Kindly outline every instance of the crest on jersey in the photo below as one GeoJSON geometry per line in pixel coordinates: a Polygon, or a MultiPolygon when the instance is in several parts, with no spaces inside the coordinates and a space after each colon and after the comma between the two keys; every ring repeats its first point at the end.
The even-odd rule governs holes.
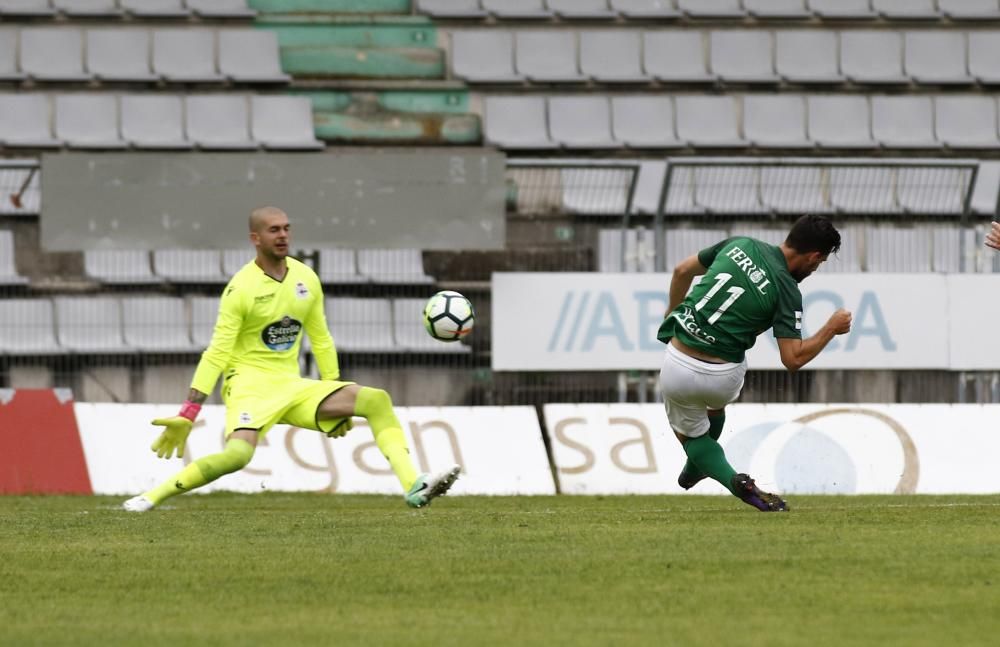
{"type": "Polygon", "coordinates": [[[296,295],[299,299],[304,299],[309,296],[309,292],[306,286],[302,282],[298,282],[295,287],[296,295]]]}

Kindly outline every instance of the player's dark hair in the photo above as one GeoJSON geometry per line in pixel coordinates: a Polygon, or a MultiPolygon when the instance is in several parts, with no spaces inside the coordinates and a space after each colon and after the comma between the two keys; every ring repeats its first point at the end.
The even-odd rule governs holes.
{"type": "Polygon", "coordinates": [[[841,237],[829,217],[823,215],[807,214],[799,218],[793,225],[786,239],[785,244],[795,251],[803,254],[817,252],[827,255],[838,252],[841,245],[841,237]]]}

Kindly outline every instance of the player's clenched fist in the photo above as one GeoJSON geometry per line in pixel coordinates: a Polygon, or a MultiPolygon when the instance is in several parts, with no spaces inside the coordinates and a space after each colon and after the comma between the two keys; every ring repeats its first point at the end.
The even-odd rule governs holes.
{"type": "Polygon", "coordinates": [[[852,314],[848,311],[842,308],[836,311],[829,319],[828,324],[834,333],[838,335],[847,333],[851,330],[852,314]]]}
{"type": "Polygon", "coordinates": [[[1000,223],[996,222],[991,222],[991,230],[986,234],[985,243],[988,247],[995,249],[1000,250],[1000,223]]]}
{"type": "Polygon", "coordinates": [[[159,458],[171,458],[176,448],[176,457],[181,458],[184,452],[187,438],[193,428],[193,420],[178,415],[173,417],[154,419],[151,424],[165,426],[164,430],[154,442],[151,447],[159,458]]]}

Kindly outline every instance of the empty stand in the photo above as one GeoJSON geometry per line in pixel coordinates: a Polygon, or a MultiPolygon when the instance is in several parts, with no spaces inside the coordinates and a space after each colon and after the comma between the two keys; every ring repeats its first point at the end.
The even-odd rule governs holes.
{"type": "Polygon", "coordinates": [[[1000,66],[996,65],[1000,57],[1000,31],[973,31],[968,34],[968,64],[969,74],[982,84],[1000,84],[1000,66]]]}
{"type": "Polygon", "coordinates": [[[183,83],[212,82],[221,82],[226,78],[217,71],[215,47],[215,32],[207,29],[160,29],[153,32],[153,69],[168,81],[183,83]]]}
{"type": "Polygon", "coordinates": [[[614,30],[593,30],[580,33],[580,67],[583,74],[603,83],[629,83],[644,82],[650,80],[642,69],[641,36],[638,31],[614,30]]]}
{"type": "Polygon", "coordinates": [[[686,15],[695,18],[742,18],[745,12],[740,4],[740,0],[677,0],[678,9],[686,15]]]}
{"type": "Polygon", "coordinates": [[[754,222],[736,222],[731,225],[730,236],[746,236],[771,245],[777,246],[783,243],[787,236],[788,232],[788,227],[780,225],[764,225],[754,222]]]}
{"type": "Polygon", "coordinates": [[[49,299],[28,299],[10,298],[3,301],[3,306],[0,310],[0,353],[12,355],[48,355],[63,352],[56,339],[53,304],[49,299]]]}
{"type": "Polygon", "coordinates": [[[132,350],[125,346],[122,333],[122,319],[119,299],[108,297],[90,296],[88,297],[62,297],[54,299],[58,341],[64,350],[86,353],[117,353],[128,352],[132,350]]]}
{"type": "Polygon", "coordinates": [[[841,32],[840,37],[841,72],[854,83],[869,84],[901,84],[909,82],[903,70],[902,36],[899,32],[885,31],[860,30],[841,32]]]}
{"type": "Polygon", "coordinates": [[[808,0],[808,7],[818,16],[825,19],[869,19],[877,17],[877,13],[871,9],[870,0],[808,0]]]}
{"type": "Polygon", "coordinates": [[[52,133],[50,101],[48,95],[34,94],[0,94],[0,142],[9,147],[48,148],[61,146],[61,142],[53,137],[52,133]]]}
{"type": "Polygon", "coordinates": [[[216,94],[218,95],[190,95],[186,97],[186,131],[189,138],[201,148],[208,150],[249,150],[257,148],[258,144],[250,139],[247,97],[239,95],[216,94]]]}
{"type": "Polygon", "coordinates": [[[893,224],[869,225],[865,230],[866,269],[870,272],[931,272],[932,266],[931,234],[925,227],[919,226],[906,228],[893,224]]]}
{"type": "Polygon", "coordinates": [[[545,7],[543,0],[482,0],[483,9],[500,18],[518,19],[547,18],[553,14],[545,7]]]}
{"type": "Polygon", "coordinates": [[[119,29],[91,29],[86,31],[86,66],[88,71],[101,81],[133,81],[152,82],[157,80],[158,76],[152,73],[150,63],[150,36],[147,30],[117,28],[119,29]]]}
{"type": "Polygon", "coordinates": [[[256,15],[256,11],[247,6],[247,0],[185,0],[188,8],[199,16],[206,18],[251,18],[256,15]]]}
{"type": "Polygon", "coordinates": [[[135,147],[149,149],[190,149],[194,144],[186,139],[184,131],[184,113],[182,97],[178,96],[151,94],[125,95],[121,97],[121,138],[135,147]]]}
{"type": "Polygon", "coordinates": [[[808,112],[808,138],[821,148],[839,149],[875,148],[879,145],[872,138],[869,98],[861,96],[828,96],[811,96],[807,98],[808,112]]]}
{"type": "Polygon", "coordinates": [[[940,96],[935,99],[935,136],[939,142],[950,148],[975,148],[990,149],[1000,147],[997,128],[997,106],[994,98],[986,96],[940,96]]]}
{"type": "Polygon", "coordinates": [[[777,213],[799,214],[804,213],[821,213],[831,210],[825,198],[823,169],[817,167],[789,166],[780,167],[762,167],[760,173],[760,199],[764,206],[777,213]]]}
{"type": "Polygon", "coordinates": [[[64,94],[55,96],[55,126],[56,136],[72,148],[91,149],[118,149],[127,148],[128,144],[121,139],[119,132],[118,105],[117,97],[110,94],[64,94]]]}
{"type": "Polygon", "coordinates": [[[665,240],[664,252],[665,270],[670,273],[680,262],[704,249],[709,247],[728,237],[729,233],[726,229],[716,228],[669,228],[664,232],[665,240]]]}
{"type": "Polygon", "coordinates": [[[777,74],[787,81],[794,83],[837,83],[845,80],[839,69],[838,36],[836,32],[815,30],[781,30],[775,32],[775,66],[777,74]]]}
{"type": "Polygon", "coordinates": [[[179,283],[222,283],[228,278],[223,276],[221,270],[221,252],[217,250],[201,250],[175,249],[173,250],[154,250],[153,255],[153,268],[156,275],[168,281],[179,283]]]}
{"type": "Polygon", "coordinates": [[[922,31],[905,33],[905,60],[904,67],[906,74],[919,84],[967,84],[973,82],[974,78],[968,74],[966,58],[966,34],[941,31],[922,31]]]}
{"type": "Polygon", "coordinates": [[[355,284],[368,282],[368,278],[360,275],[358,271],[356,250],[351,249],[319,249],[319,269],[318,274],[322,283],[339,284],[355,284]]]}
{"type": "Polygon", "coordinates": [[[9,230],[0,230],[0,285],[19,285],[28,283],[28,279],[20,275],[16,268],[15,261],[15,250],[13,232],[9,230]]]}
{"type": "Polygon", "coordinates": [[[964,266],[962,250],[962,229],[952,225],[929,225],[928,229],[930,233],[932,250],[932,263],[931,270],[935,272],[950,273],[958,273],[964,270],[964,266]]]}
{"type": "Polygon", "coordinates": [[[222,275],[228,279],[234,275],[255,258],[256,253],[254,249],[248,248],[242,249],[227,249],[222,251],[222,275]]]}
{"type": "Polygon", "coordinates": [[[883,17],[892,20],[911,20],[915,19],[926,20],[935,20],[940,17],[934,0],[872,0],[872,9],[883,17]]]}
{"type": "Polygon", "coordinates": [[[806,0],[743,0],[743,6],[750,15],[762,19],[807,19],[812,15],[806,6],[806,0]]]}
{"type": "Polygon", "coordinates": [[[895,199],[894,185],[895,169],[887,167],[881,168],[862,168],[846,167],[832,167],[829,172],[829,199],[832,207],[840,211],[851,213],[892,213],[900,211],[895,199]]]}
{"type": "Polygon", "coordinates": [[[713,82],[715,78],[708,68],[707,51],[703,41],[704,36],[701,32],[674,30],[654,30],[643,33],[643,58],[645,71],[660,81],[671,82],[713,82]]]}
{"type": "MultiPolygon", "coordinates": [[[[399,350],[393,339],[392,308],[390,299],[378,298],[366,298],[328,297],[325,301],[325,312],[328,325],[338,350],[353,352],[388,352],[399,350]]],[[[419,325],[421,317],[414,321],[419,325]]]]}
{"type": "Polygon", "coordinates": [[[599,230],[598,235],[597,253],[598,259],[598,271],[608,273],[617,273],[622,271],[623,263],[623,232],[621,228],[603,229],[599,230]]]}
{"type": "Polygon", "coordinates": [[[540,82],[577,82],[587,80],[579,70],[577,51],[576,34],[568,30],[539,30],[525,31],[516,32],[515,59],[517,72],[530,80],[540,82]]]}
{"type": "Polygon", "coordinates": [[[210,344],[219,309],[220,299],[216,297],[195,296],[190,298],[189,302],[190,308],[190,334],[193,346],[199,349],[207,348],[210,344]]]}
{"type": "Polygon", "coordinates": [[[20,30],[20,60],[21,70],[33,79],[40,81],[74,82],[87,81],[91,76],[83,69],[83,35],[80,29],[58,27],[54,28],[43,27],[41,28],[24,28],[20,30]]]}
{"type": "Polygon", "coordinates": [[[24,74],[20,72],[17,63],[17,52],[18,32],[12,29],[0,28],[0,81],[19,81],[25,78],[24,74]]]}
{"type": "Polygon", "coordinates": [[[575,167],[558,169],[558,186],[561,187],[561,201],[559,207],[561,212],[575,214],[620,215],[628,209],[628,187],[633,175],[630,168],[575,167]]]}
{"type": "Polygon", "coordinates": [[[363,249],[357,251],[358,273],[374,283],[389,284],[429,284],[434,282],[433,278],[425,273],[423,267],[422,252],[418,249],[363,249]]]}
{"type": "Polygon", "coordinates": [[[324,148],[324,144],[315,138],[312,114],[312,103],[308,97],[283,96],[252,96],[251,101],[251,111],[252,117],[251,130],[252,140],[263,144],[265,148],[272,150],[320,150],[324,148]]]}
{"type": "Polygon", "coordinates": [[[710,213],[731,214],[764,213],[765,209],[760,200],[759,185],[760,168],[745,166],[711,166],[694,168],[694,202],[710,213]]]}
{"type": "Polygon", "coordinates": [[[600,148],[614,148],[620,145],[612,139],[610,107],[607,97],[576,96],[552,97],[548,99],[548,109],[551,139],[567,148],[595,149],[600,148]]]}
{"type": "Polygon", "coordinates": [[[610,19],[616,17],[616,12],[609,7],[608,0],[546,0],[547,8],[561,18],[570,19],[610,19]]]}
{"type": "Polygon", "coordinates": [[[675,18],[681,15],[674,0],[610,0],[610,6],[623,16],[630,19],[671,18],[675,18]]]}
{"type": "Polygon", "coordinates": [[[952,214],[957,215],[963,213],[968,187],[969,177],[966,169],[937,167],[898,168],[896,179],[897,183],[896,193],[900,207],[907,213],[927,215],[952,214]]]}
{"type": "Polygon", "coordinates": [[[52,17],[56,12],[48,0],[0,0],[0,16],[23,17],[52,17]]]}
{"type": "Polygon", "coordinates": [[[938,144],[934,137],[934,124],[932,98],[919,96],[880,96],[871,98],[872,122],[873,137],[886,147],[899,148],[936,148],[938,144]]]}
{"type": "Polygon", "coordinates": [[[109,17],[119,16],[121,11],[117,4],[116,0],[52,0],[52,3],[55,8],[73,18],[78,17],[82,18],[109,17]]]}
{"type": "Polygon", "coordinates": [[[241,30],[219,30],[218,35],[219,72],[236,83],[288,83],[292,78],[281,70],[278,38],[276,32],[265,30],[239,29],[241,30]]]}
{"type": "Polygon", "coordinates": [[[400,349],[415,352],[447,353],[462,352],[469,352],[470,348],[459,342],[443,342],[433,339],[427,332],[422,324],[425,299],[402,298],[393,300],[392,304],[393,314],[393,331],[395,343],[400,349]]]}
{"type": "Polygon", "coordinates": [[[862,271],[862,255],[864,248],[864,225],[838,223],[837,227],[841,237],[841,249],[835,254],[831,254],[818,271],[825,273],[856,273],[862,271]]]}
{"type": "Polygon", "coordinates": [[[127,345],[138,350],[148,352],[192,352],[195,348],[190,337],[186,303],[181,297],[135,297],[122,298],[123,336],[127,345]]]}
{"type": "Polygon", "coordinates": [[[533,96],[487,96],[484,105],[485,129],[484,136],[487,143],[510,149],[537,149],[554,148],[558,146],[550,139],[547,119],[546,102],[544,98],[533,96]]]}
{"type": "Polygon", "coordinates": [[[84,255],[84,272],[89,277],[110,284],[130,284],[157,283],[162,280],[153,274],[151,270],[149,251],[143,250],[85,250],[84,255]]]}
{"type": "Polygon", "coordinates": [[[716,30],[710,34],[710,59],[712,72],[723,80],[729,82],[762,83],[776,82],[781,79],[774,71],[771,36],[770,32],[753,30],[716,30]]]}
{"type": "Polygon", "coordinates": [[[479,0],[416,0],[416,8],[421,12],[426,13],[434,17],[445,18],[480,18],[489,14],[481,8],[479,0]]]}
{"type": "Polygon", "coordinates": [[[676,98],[677,130],[679,138],[693,146],[730,148],[747,146],[748,142],[740,135],[738,124],[736,99],[732,97],[692,96],[681,96],[676,98]]]}
{"type": "Polygon", "coordinates": [[[612,98],[612,130],[614,139],[628,147],[637,149],[650,148],[669,148],[682,147],[686,144],[677,138],[675,129],[673,99],[663,96],[616,96],[612,98]]]}
{"type": "Polygon", "coordinates": [[[987,20],[1000,18],[1000,4],[995,0],[938,0],[938,8],[941,13],[954,20],[987,20]]]}
{"type": "Polygon", "coordinates": [[[500,30],[451,31],[451,44],[452,70],[455,76],[471,82],[519,82],[523,79],[514,69],[514,38],[512,32],[500,30]]]}
{"type": "Polygon", "coordinates": [[[746,95],[743,100],[743,113],[744,135],[754,146],[763,147],[796,148],[812,148],[813,144],[808,138],[806,124],[806,106],[803,97],[795,95],[746,95]]]}
{"type": "Polygon", "coordinates": [[[191,13],[182,0],[119,0],[121,9],[137,18],[149,18],[153,19],[166,18],[187,18],[191,13]]]}

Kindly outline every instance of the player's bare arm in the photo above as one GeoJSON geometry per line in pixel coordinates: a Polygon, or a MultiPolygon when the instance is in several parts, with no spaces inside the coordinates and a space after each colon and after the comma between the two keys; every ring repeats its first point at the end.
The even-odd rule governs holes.
{"type": "Polygon", "coordinates": [[[996,222],[992,222],[990,231],[986,233],[985,242],[986,246],[993,248],[993,249],[1000,250],[1000,223],[996,222]]]}
{"type": "Polygon", "coordinates": [[[818,355],[829,343],[836,336],[850,332],[852,317],[851,313],[844,309],[838,309],[816,334],[806,339],[782,338],[777,339],[782,363],[790,372],[795,372],[804,366],[818,355]]]}
{"type": "Polygon", "coordinates": [[[203,393],[196,389],[192,388],[189,392],[187,400],[195,404],[201,405],[205,402],[207,398],[207,394],[203,393]]]}
{"type": "Polygon", "coordinates": [[[669,293],[669,302],[667,315],[683,301],[689,290],[692,282],[695,277],[703,274],[708,270],[701,264],[697,255],[692,255],[679,263],[675,268],[673,272],[669,293]]]}

